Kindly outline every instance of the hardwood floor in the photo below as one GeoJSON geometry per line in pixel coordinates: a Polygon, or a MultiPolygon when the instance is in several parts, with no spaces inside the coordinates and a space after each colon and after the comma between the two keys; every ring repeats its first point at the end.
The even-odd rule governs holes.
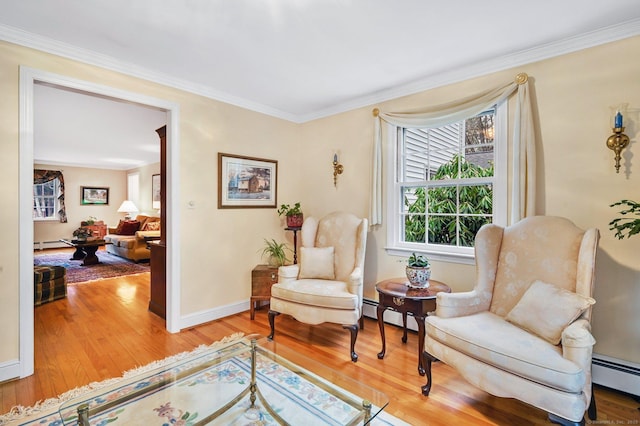
{"type": "MultiPolygon", "coordinates": [[[[172,334],[166,332],[164,320],[147,310],[149,295],[149,275],[143,274],[69,286],[67,298],[35,308],[35,374],[29,378],[0,383],[0,412],[5,413],[14,405],[29,406],[40,400],[55,396],[75,387],[121,375],[125,371],[180,352],[190,350],[202,344],[209,344],[235,332],[269,334],[266,309],[257,310],[255,321],[250,320],[248,311],[172,334]]],[[[377,359],[381,344],[376,321],[365,318],[365,329],[360,332],[356,347],[360,359],[354,365],[349,358],[349,333],[337,325],[308,326],[281,314],[276,320],[276,341],[386,393],[391,401],[385,411],[415,425],[442,425],[463,424],[486,425],[528,425],[549,424],[546,414],[542,411],[514,400],[494,397],[469,385],[453,370],[441,362],[434,365],[434,385],[429,397],[421,396],[420,389],[425,380],[417,372],[417,334],[410,332],[407,344],[401,344],[401,328],[387,325],[387,353],[384,360],[377,359]]],[[[638,424],[640,419],[639,403],[629,396],[601,387],[595,387],[599,424],[638,424]]]]}

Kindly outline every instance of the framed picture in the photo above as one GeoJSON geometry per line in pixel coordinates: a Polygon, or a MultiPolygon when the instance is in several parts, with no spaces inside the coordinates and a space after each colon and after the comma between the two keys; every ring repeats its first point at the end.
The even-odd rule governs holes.
{"type": "Polygon", "coordinates": [[[89,187],[81,186],[81,205],[109,205],[109,188],[99,187],[89,187]]]}
{"type": "Polygon", "coordinates": [[[250,157],[219,153],[218,158],[218,208],[275,208],[277,203],[277,161],[250,157]]]}
{"type": "Polygon", "coordinates": [[[153,174],[152,177],[152,208],[157,210],[161,208],[161,183],[160,174],[153,174]]]}

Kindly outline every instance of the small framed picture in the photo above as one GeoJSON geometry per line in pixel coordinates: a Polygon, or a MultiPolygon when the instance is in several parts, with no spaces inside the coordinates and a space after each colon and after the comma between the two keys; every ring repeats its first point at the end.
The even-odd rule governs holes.
{"type": "Polygon", "coordinates": [[[218,158],[218,208],[275,208],[277,201],[277,161],[273,160],[219,153],[218,158]]]}
{"type": "Polygon", "coordinates": [[[109,205],[109,188],[101,187],[89,187],[81,186],[81,205],[109,205]]]}

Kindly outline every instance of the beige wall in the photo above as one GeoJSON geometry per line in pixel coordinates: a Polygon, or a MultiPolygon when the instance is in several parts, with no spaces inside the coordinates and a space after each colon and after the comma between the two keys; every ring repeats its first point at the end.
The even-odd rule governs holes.
{"type": "MultiPolygon", "coordinates": [[[[261,262],[258,252],[265,237],[292,240],[283,230],[281,220],[272,209],[217,209],[217,152],[227,152],[278,160],[279,203],[301,202],[306,215],[320,216],[332,210],[345,210],[367,216],[372,128],[371,106],[301,125],[297,125],[215,101],[13,45],[0,43],[0,107],[0,195],[7,206],[17,206],[18,144],[18,65],[24,65],[164,99],[180,104],[180,223],[182,270],[181,314],[187,315],[248,299],[251,267],[261,262]],[[331,162],[334,151],[338,151],[345,170],[334,189],[331,162]]],[[[640,297],[640,273],[637,260],[640,238],[622,241],[615,240],[607,225],[616,212],[607,205],[622,198],[639,198],[633,161],[616,175],[611,152],[603,144],[609,135],[610,107],[626,101],[636,110],[628,115],[628,134],[633,141],[629,153],[637,149],[640,96],[640,36],[621,41],[375,105],[386,111],[401,111],[444,102],[484,89],[524,71],[532,77],[540,127],[538,178],[540,214],[565,215],[582,227],[599,227],[602,235],[598,264],[594,331],[598,342],[596,352],[640,363],[640,346],[628,343],[640,341],[640,325],[637,308],[640,297]]],[[[0,329],[0,362],[17,357],[18,244],[17,237],[18,208],[0,209],[0,230],[6,243],[0,246],[0,322],[6,326],[0,329]]],[[[402,259],[388,256],[384,250],[386,230],[383,226],[369,234],[366,273],[366,297],[375,298],[373,286],[380,279],[403,274],[402,259]]],[[[474,267],[440,262],[433,265],[434,276],[449,283],[457,292],[472,287],[474,267]]]]}
{"type": "Polygon", "coordinates": [[[80,226],[80,222],[87,219],[91,216],[103,221],[109,225],[117,224],[122,215],[116,211],[126,195],[126,171],[121,171],[65,166],[55,166],[36,164],[34,168],[49,170],[62,170],[65,183],[65,204],[67,215],[67,223],[62,223],[58,221],[34,222],[34,243],[56,241],[62,238],[70,238],[74,230],[80,226]],[[81,186],[109,187],[109,205],[81,205],[81,186]]]}
{"type": "MultiPolygon", "coordinates": [[[[283,239],[284,233],[279,218],[273,209],[217,209],[217,152],[226,152],[278,160],[279,184],[279,199],[293,199],[302,185],[295,179],[299,174],[299,148],[296,125],[285,121],[177,90],[0,41],[0,91],[4,94],[0,99],[0,193],[4,205],[0,212],[0,234],[5,242],[0,247],[0,323],[4,325],[0,329],[0,364],[17,359],[19,331],[18,315],[19,285],[18,197],[19,147],[19,69],[20,65],[170,101],[180,106],[180,173],[178,177],[182,199],[178,200],[180,205],[181,267],[181,315],[189,315],[229,304],[247,301],[250,294],[250,273],[252,268],[261,261],[259,253],[263,237],[283,239]],[[193,201],[194,208],[188,208],[188,201],[193,201]]],[[[146,190],[141,187],[141,199],[146,190]]]]}
{"type": "MultiPolygon", "coordinates": [[[[597,343],[595,349],[598,353],[640,363],[640,315],[637,308],[640,303],[640,236],[619,242],[608,229],[608,222],[616,216],[616,210],[608,206],[623,197],[640,201],[636,142],[640,132],[640,36],[551,59],[351,111],[302,125],[304,148],[301,159],[304,169],[306,196],[302,198],[305,211],[320,215],[338,207],[366,216],[368,212],[369,165],[373,135],[372,107],[377,107],[386,112],[404,112],[431,105],[436,105],[476,93],[510,79],[520,72],[527,72],[533,81],[533,98],[537,101],[536,114],[539,126],[538,157],[538,214],[566,216],[583,228],[598,227],[602,236],[598,257],[593,328],[597,343]],[[610,133],[611,107],[628,102],[630,110],[625,118],[626,130],[632,141],[620,174],[615,174],[613,154],[604,144],[610,133]],[[345,170],[335,190],[332,185],[330,158],[334,149],[340,150],[345,170]]],[[[365,279],[365,298],[377,299],[374,283],[385,278],[403,275],[404,259],[387,255],[385,249],[386,229],[384,225],[369,233],[365,279]]],[[[475,267],[443,262],[433,262],[433,276],[450,284],[455,292],[472,288],[475,267]]],[[[510,116],[514,109],[510,101],[510,116]]]]}
{"type": "MultiPolygon", "coordinates": [[[[136,200],[132,200],[138,208],[140,213],[155,215],[159,215],[158,209],[152,209],[152,176],[155,174],[160,174],[160,162],[129,170],[124,174],[139,173],[139,198],[136,200]]],[[[116,206],[116,210],[118,208],[123,199],[121,199],[116,206]]],[[[158,139],[158,145],[160,142],[159,137],[158,139]]]]}

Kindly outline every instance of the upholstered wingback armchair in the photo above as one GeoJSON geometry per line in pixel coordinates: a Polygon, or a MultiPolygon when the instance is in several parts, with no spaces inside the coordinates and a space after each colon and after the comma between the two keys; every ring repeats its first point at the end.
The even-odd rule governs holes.
{"type": "Polygon", "coordinates": [[[473,291],[438,295],[435,315],[427,317],[424,362],[427,367],[427,382],[421,391],[428,396],[432,385],[431,364],[436,358],[453,367],[470,383],[496,396],[514,398],[547,411],[552,422],[563,424],[584,424],[584,413],[588,409],[590,419],[595,419],[596,413],[591,380],[591,356],[594,343],[590,328],[595,259],[599,236],[597,229],[581,230],[566,218],[538,216],[525,219],[509,227],[486,225],[479,230],[475,242],[476,266],[476,283],[473,291]]]}
{"type": "Polygon", "coordinates": [[[351,332],[350,348],[352,361],[357,362],[355,344],[362,315],[363,285],[363,276],[367,230],[367,219],[361,219],[350,213],[334,212],[318,220],[310,216],[304,221],[301,231],[300,264],[279,267],[279,282],[271,287],[269,319],[271,330],[269,338],[273,338],[275,330],[275,317],[281,313],[290,315],[301,322],[314,325],[327,322],[340,324],[351,332]]]}

